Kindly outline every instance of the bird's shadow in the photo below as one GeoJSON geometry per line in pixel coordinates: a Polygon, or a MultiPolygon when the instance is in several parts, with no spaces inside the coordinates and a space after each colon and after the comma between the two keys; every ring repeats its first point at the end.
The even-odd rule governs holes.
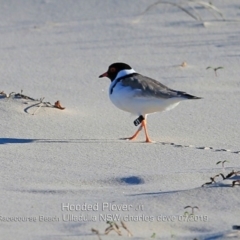
{"type": "Polygon", "coordinates": [[[30,139],[14,138],[0,138],[0,144],[13,144],[22,143],[20,144],[27,143],[31,143],[36,141],[36,139],[30,139]]]}
{"type": "Polygon", "coordinates": [[[0,145],[3,144],[14,144],[39,143],[91,143],[106,142],[110,143],[114,141],[115,140],[116,142],[116,139],[79,139],[36,139],[18,138],[0,138],[0,145]]]}
{"type": "MultiPolygon", "coordinates": [[[[114,139],[98,138],[92,138],[68,139],[40,139],[16,138],[0,138],[0,145],[3,144],[13,144],[40,143],[100,143],[98,142],[105,143],[127,143],[127,144],[131,143],[138,144],[143,144],[150,145],[144,141],[130,141],[126,139],[122,138],[118,139],[114,139]]],[[[164,145],[166,144],[173,145],[177,145],[173,143],[159,142],[153,142],[156,143],[164,145]]]]}
{"type": "Polygon", "coordinates": [[[160,145],[164,145],[171,146],[177,148],[191,148],[199,150],[209,150],[215,152],[228,152],[236,154],[240,154],[240,150],[234,151],[218,148],[220,149],[215,149],[212,147],[199,147],[191,145],[185,145],[179,144],[172,142],[167,142],[155,141],[150,144],[145,142],[146,141],[132,141],[125,139],[127,138],[123,138],[115,139],[117,138],[112,139],[100,138],[89,138],[69,139],[38,139],[18,138],[0,138],[0,145],[7,144],[11,144],[42,143],[70,143],[74,144],[89,143],[93,144],[100,143],[106,143],[111,144],[115,143],[130,144],[143,144],[147,146],[150,146],[155,144],[160,145]]]}

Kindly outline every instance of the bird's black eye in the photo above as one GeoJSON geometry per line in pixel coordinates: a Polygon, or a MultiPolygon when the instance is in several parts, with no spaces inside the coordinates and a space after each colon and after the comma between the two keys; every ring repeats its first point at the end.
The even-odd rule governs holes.
{"type": "Polygon", "coordinates": [[[111,67],[109,71],[112,73],[113,73],[117,70],[113,67],[112,68],[111,67]]]}

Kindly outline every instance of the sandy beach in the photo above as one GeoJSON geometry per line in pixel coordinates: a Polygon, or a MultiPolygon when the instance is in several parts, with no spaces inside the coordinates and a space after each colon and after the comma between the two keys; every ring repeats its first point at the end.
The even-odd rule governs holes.
{"type": "Polygon", "coordinates": [[[240,83],[239,79],[240,49],[240,1],[212,0],[211,11],[196,2],[210,3],[206,1],[165,1],[172,4],[158,4],[146,11],[156,1],[134,0],[75,1],[55,0],[9,0],[0,2],[0,107],[1,119],[0,128],[1,174],[0,189],[0,239],[39,240],[112,239],[239,239],[240,193],[238,184],[240,179],[240,132],[239,121],[240,83]],[[143,132],[136,141],[126,141],[119,138],[131,136],[136,130],[133,121],[138,117],[115,108],[108,96],[110,81],[106,78],[98,78],[113,62],[124,62],[130,64],[137,72],[155,79],[171,88],[201,97],[203,99],[184,101],[171,111],[148,115],[148,131],[154,143],[145,143],[143,132]],[[52,107],[57,100],[65,110],[52,107]],[[107,227],[111,231],[104,235],[107,227]]]}

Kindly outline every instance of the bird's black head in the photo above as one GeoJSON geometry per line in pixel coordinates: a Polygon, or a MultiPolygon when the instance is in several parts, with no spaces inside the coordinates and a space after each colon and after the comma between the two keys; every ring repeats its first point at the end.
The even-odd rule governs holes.
{"type": "Polygon", "coordinates": [[[128,70],[133,69],[130,66],[124,63],[117,62],[119,63],[114,63],[109,66],[108,71],[100,75],[99,78],[106,77],[107,77],[112,81],[116,78],[117,74],[122,70],[128,70]]]}

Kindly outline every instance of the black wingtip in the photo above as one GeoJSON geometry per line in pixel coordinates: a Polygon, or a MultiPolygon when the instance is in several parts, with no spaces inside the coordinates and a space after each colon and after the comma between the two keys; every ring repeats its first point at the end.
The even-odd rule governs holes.
{"type": "Polygon", "coordinates": [[[204,99],[202,97],[198,97],[194,96],[190,99],[204,99]]]}
{"type": "Polygon", "coordinates": [[[193,99],[197,100],[198,99],[202,99],[202,97],[198,97],[193,95],[191,95],[185,92],[181,91],[171,90],[176,93],[177,93],[177,96],[183,98],[189,99],[193,99]]]}
{"type": "Polygon", "coordinates": [[[193,99],[198,100],[196,99],[201,99],[203,98],[199,97],[188,94],[185,93],[184,96],[185,97],[188,99],[193,99]]]}

